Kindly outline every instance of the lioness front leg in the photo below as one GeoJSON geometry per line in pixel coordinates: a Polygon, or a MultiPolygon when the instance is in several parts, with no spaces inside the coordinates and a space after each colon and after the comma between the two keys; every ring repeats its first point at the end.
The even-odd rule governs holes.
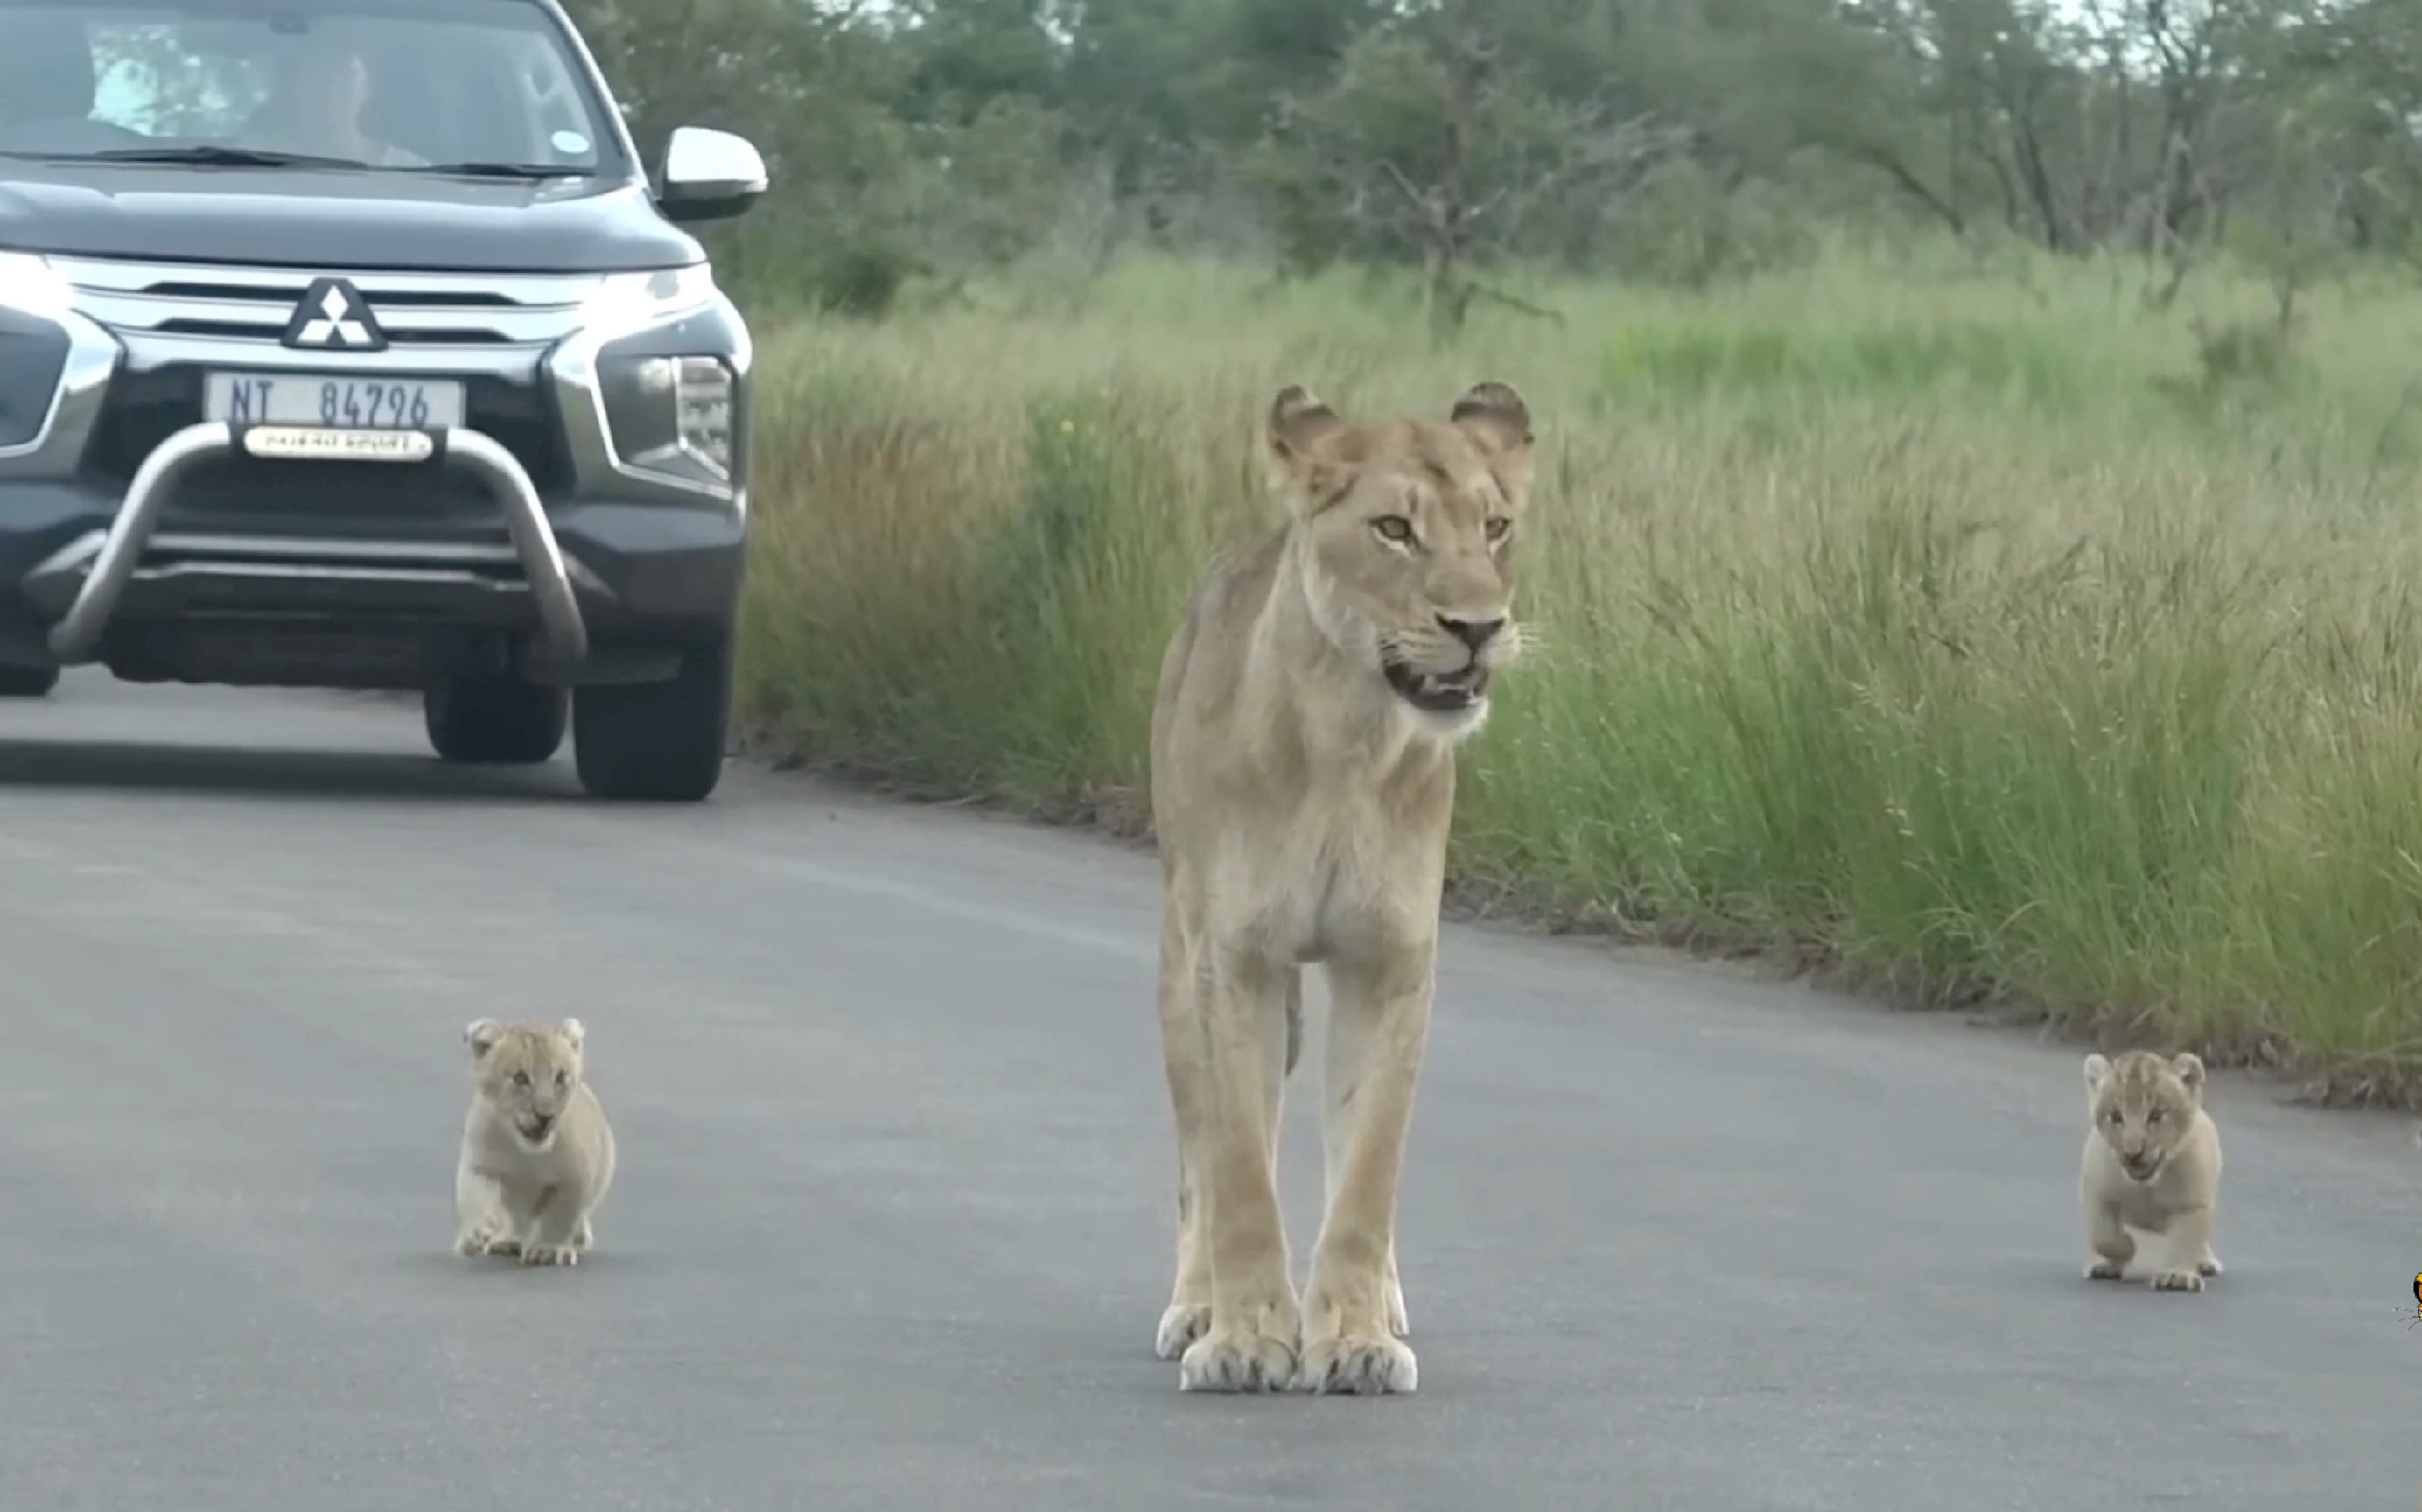
{"type": "Polygon", "coordinates": [[[1393,1263],[1395,1206],[1405,1147],[1431,1015],[1434,937],[1392,961],[1336,961],[1329,969],[1331,996],[1324,1128],[1331,1172],[1327,1209],[1306,1296],[1302,1385],[1321,1393],[1402,1394],[1417,1389],[1416,1356],[1401,1340],[1404,1304],[1393,1263]]]}
{"type": "Polygon", "coordinates": [[[1234,957],[1221,962],[1209,982],[1197,984],[1204,1058],[1196,1089],[1205,1095],[1187,1160],[1213,1287],[1209,1330],[1187,1347],[1180,1361],[1182,1391],[1259,1392],[1287,1390],[1294,1380],[1300,1332],[1300,1310],[1288,1272],[1288,1258],[1275,1179],[1270,1111],[1284,1076],[1286,979],[1295,968],[1234,957]]]}

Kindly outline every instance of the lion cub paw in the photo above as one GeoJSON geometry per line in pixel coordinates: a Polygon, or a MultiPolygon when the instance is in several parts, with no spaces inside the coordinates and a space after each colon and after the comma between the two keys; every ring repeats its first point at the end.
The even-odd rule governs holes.
{"type": "Polygon", "coordinates": [[[1404,1394],[1415,1392],[1419,1376],[1414,1352],[1396,1338],[1360,1338],[1348,1335],[1317,1341],[1305,1349],[1298,1380],[1300,1389],[1322,1394],[1404,1394]]]}
{"type": "Polygon", "coordinates": [[[1156,1356],[1163,1360],[1176,1360],[1183,1356],[1189,1347],[1208,1331],[1211,1319],[1211,1307],[1206,1304],[1194,1305],[1172,1305],[1162,1315],[1156,1331],[1155,1347],[1156,1356]]]}
{"type": "Polygon", "coordinates": [[[570,1267],[578,1264],[578,1251],[571,1245],[553,1245],[538,1242],[533,1242],[521,1248],[519,1258],[523,1266],[552,1266],[570,1267]]]}
{"type": "Polygon", "coordinates": [[[2200,1274],[2207,1278],[2217,1277],[2224,1274],[2225,1268],[2219,1258],[2214,1254],[2208,1253],[2199,1263],[2197,1268],[2200,1274]]]}
{"type": "Polygon", "coordinates": [[[2172,1269],[2157,1273],[2151,1280],[2151,1287],[2156,1290],[2195,1292],[2204,1291],[2204,1277],[2198,1269],[2172,1269]]]}
{"type": "Polygon", "coordinates": [[[1292,1389],[1298,1356],[1293,1341],[1243,1330],[1209,1332],[1186,1348],[1180,1360],[1180,1389],[1184,1392],[1235,1393],[1241,1394],[1283,1392],[1292,1389]]]}
{"type": "Polygon", "coordinates": [[[473,1257],[494,1255],[513,1256],[519,1253],[519,1244],[500,1230],[493,1228],[474,1228],[459,1235],[455,1246],[458,1254],[473,1257]]]}
{"type": "Polygon", "coordinates": [[[2123,1279],[2123,1268],[2120,1264],[2103,1259],[2098,1259],[2087,1262],[2082,1273],[2085,1279],[2097,1281],[2117,1281],[2123,1279]]]}

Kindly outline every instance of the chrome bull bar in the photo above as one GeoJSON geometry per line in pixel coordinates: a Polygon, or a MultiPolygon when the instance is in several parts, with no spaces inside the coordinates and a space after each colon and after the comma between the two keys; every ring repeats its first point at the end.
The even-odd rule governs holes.
{"type": "MultiPolygon", "coordinates": [[[[227,422],[211,421],[186,426],[165,438],[138,467],[75,598],[47,636],[50,650],[64,666],[95,660],[100,641],[153,535],[176,483],[197,465],[239,449],[241,433],[227,422]]],[[[588,635],[567,565],[531,479],[508,449],[481,432],[455,426],[430,433],[438,446],[432,458],[461,464],[482,480],[499,506],[538,612],[545,659],[558,669],[577,668],[587,657],[588,635]]]]}

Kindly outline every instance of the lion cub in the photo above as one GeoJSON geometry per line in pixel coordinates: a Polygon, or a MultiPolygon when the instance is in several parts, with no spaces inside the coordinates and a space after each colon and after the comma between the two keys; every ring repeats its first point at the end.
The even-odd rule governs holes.
{"type": "Polygon", "coordinates": [[[486,1017],[471,1022],[464,1032],[472,1056],[475,1088],[464,1126],[457,1174],[458,1253],[518,1256],[522,1264],[572,1266],[594,1239],[590,1220],[610,1186],[616,1160],[615,1141],[601,1104],[584,1077],[584,1026],[568,1016],[556,1024],[503,1024],[486,1017]]]}
{"type": "Polygon", "coordinates": [[[2084,1274],[2092,1280],[2121,1280],[2137,1249],[2134,1229],[2150,1242],[2149,1281],[2155,1290],[2198,1291],[2224,1268],[2210,1247],[2222,1158],[2216,1126],[2202,1106],[2206,1067],[2193,1052],[2170,1058],[2136,1049],[2110,1059],[2094,1052],[2083,1063],[2092,1126],[2084,1143],[2079,1189],[2090,1258],[2084,1274]]]}

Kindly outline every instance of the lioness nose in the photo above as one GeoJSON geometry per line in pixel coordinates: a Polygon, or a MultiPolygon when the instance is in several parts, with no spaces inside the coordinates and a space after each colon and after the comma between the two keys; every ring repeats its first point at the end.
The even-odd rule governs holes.
{"type": "Polygon", "coordinates": [[[1439,615],[1439,624],[1475,652],[1483,647],[1500,632],[1507,622],[1503,616],[1485,621],[1470,621],[1439,615]]]}

